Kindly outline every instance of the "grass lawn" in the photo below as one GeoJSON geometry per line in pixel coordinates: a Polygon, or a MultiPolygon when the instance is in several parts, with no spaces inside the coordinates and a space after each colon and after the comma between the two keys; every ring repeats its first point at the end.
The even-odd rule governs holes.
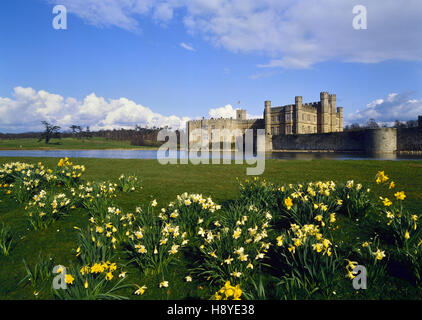
{"type": "Polygon", "coordinates": [[[0,150],[53,150],[57,149],[66,150],[66,149],[73,150],[96,149],[156,149],[155,147],[137,146],[131,145],[129,141],[125,141],[109,140],[105,138],[95,137],[89,139],[64,138],[60,139],[52,139],[48,145],[43,141],[39,141],[35,138],[9,139],[0,139],[0,150]]]}
{"type": "MultiPolygon", "coordinates": [[[[71,159],[74,164],[83,164],[86,168],[83,181],[117,181],[121,174],[134,174],[141,179],[143,190],[130,193],[118,192],[116,201],[120,208],[133,212],[136,206],[146,205],[153,199],[157,200],[159,208],[164,207],[178,195],[184,192],[193,193],[201,193],[205,196],[211,196],[216,203],[223,204],[227,201],[238,198],[239,185],[235,178],[242,180],[252,177],[246,176],[246,165],[174,165],[162,166],[155,160],[71,159]]],[[[15,246],[8,257],[0,255],[0,299],[35,299],[33,292],[28,284],[18,284],[25,274],[23,258],[30,264],[34,263],[39,252],[52,255],[58,264],[67,265],[76,261],[74,253],[77,233],[73,226],[86,227],[89,217],[82,209],[73,210],[71,215],[55,222],[45,230],[39,231],[32,230],[24,214],[24,205],[19,205],[12,197],[1,194],[0,199],[0,221],[9,225],[13,231],[15,246]]],[[[422,161],[343,161],[321,160],[304,161],[292,160],[267,160],[263,178],[276,184],[300,183],[332,180],[338,182],[354,181],[370,188],[378,195],[383,195],[380,186],[375,183],[374,177],[378,171],[383,170],[394,180],[398,189],[406,192],[406,207],[418,214],[422,214],[422,161]]],[[[183,281],[185,267],[180,265],[172,269],[172,276],[169,280],[173,288],[180,286],[183,290],[168,289],[168,296],[163,296],[163,290],[154,287],[151,281],[135,267],[128,266],[131,283],[148,284],[148,291],[142,296],[133,295],[133,289],[123,289],[122,293],[132,299],[177,299],[198,298],[207,299],[212,294],[203,283],[194,281],[188,284],[183,281]]],[[[410,299],[419,298],[420,289],[401,277],[393,277],[387,288],[365,292],[355,295],[349,281],[345,286],[343,295],[338,298],[410,299]]],[[[373,230],[363,230],[363,226],[345,216],[338,216],[338,223],[341,227],[335,236],[339,241],[352,242],[369,235],[373,230]]],[[[63,144],[55,147],[66,149],[72,147],[76,149],[90,148],[94,145],[105,148],[124,148],[125,143],[95,139],[83,142],[72,139],[62,139],[63,144]]],[[[0,164],[16,161],[31,163],[41,162],[49,168],[54,168],[59,159],[51,158],[0,158],[0,164]]],[[[0,141],[0,148],[16,148],[15,141],[0,141]]],[[[30,148],[36,145],[35,139],[29,139],[23,148],[30,148]]],[[[53,298],[47,289],[36,298],[53,298]]]]}

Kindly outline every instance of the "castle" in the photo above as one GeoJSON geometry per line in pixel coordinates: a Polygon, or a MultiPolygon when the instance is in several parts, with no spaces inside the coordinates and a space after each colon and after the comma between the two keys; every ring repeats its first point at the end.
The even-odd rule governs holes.
{"type": "Polygon", "coordinates": [[[225,119],[221,118],[217,119],[212,118],[208,119],[189,121],[187,124],[187,129],[189,140],[189,145],[198,141],[201,138],[191,135],[194,129],[199,129],[206,130],[211,138],[213,129],[225,130],[224,129],[234,130],[238,129],[241,134],[245,134],[245,130],[252,129],[264,129],[268,139],[273,136],[299,134],[309,134],[339,132],[343,131],[343,107],[336,107],[336,95],[325,92],[320,92],[320,101],[311,103],[303,103],[301,96],[295,96],[295,104],[273,107],[271,105],[271,101],[265,101],[265,105],[263,115],[263,119],[246,119],[246,110],[240,109],[236,109],[236,118],[225,119]]]}

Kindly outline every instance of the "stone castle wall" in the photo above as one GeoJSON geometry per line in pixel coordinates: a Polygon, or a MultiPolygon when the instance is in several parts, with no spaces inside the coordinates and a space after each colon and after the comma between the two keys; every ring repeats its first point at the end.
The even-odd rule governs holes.
{"type": "Polygon", "coordinates": [[[400,151],[422,151],[422,126],[418,127],[412,128],[402,128],[397,130],[397,150],[400,151]]]}
{"type": "Polygon", "coordinates": [[[374,153],[418,152],[422,152],[422,127],[417,128],[402,128],[404,129],[389,128],[369,129],[356,131],[336,132],[321,134],[281,135],[271,137],[272,149],[267,151],[297,150],[345,152],[374,153]]]}
{"type": "MultiPolygon", "coordinates": [[[[266,151],[320,151],[343,152],[353,152],[370,154],[375,153],[417,152],[422,152],[422,127],[414,128],[401,128],[403,129],[389,128],[370,129],[355,131],[308,134],[298,134],[266,136],[266,151]]],[[[255,120],[248,120],[243,123],[245,129],[261,129],[264,124],[263,119],[257,119],[255,120]]],[[[230,129],[230,124],[235,128],[239,127],[226,119],[226,121],[217,123],[225,123],[217,129],[230,129]]],[[[191,129],[195,128],[200,128],[205,123],[197,123],[197,126],[190,126],[191,129]]],[[[214,121],[210,120],[212,122],[206,122],[207,125],[213,125],[214,121]]],[[[233,136],[232,142],[235,141],[233,136]]]]}
{"type": "Polygon", "coordinates": [[[350,152],[364,152],[365,131],[357,131],[355,132],[337,132],[317,134],[306,134],[284,135],[272,136],[272,142],[273,150],[269,150],[267,151],[288,150],[299,150],[303,151],[307,150],[312,151],[327,151],[350,152]]]}

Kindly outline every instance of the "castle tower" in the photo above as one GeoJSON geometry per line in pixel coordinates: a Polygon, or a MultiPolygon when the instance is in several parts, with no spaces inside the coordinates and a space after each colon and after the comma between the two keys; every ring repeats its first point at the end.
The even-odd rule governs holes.
{"type": "Polygon", "coordinates": [[[337,117],[336,110],[336,95],[334,94],[329,94],[328,98],[328,102],[330,106],[329,108],[330,116],[329,115],[330,121],[329,120],[330,123],[329,132],[334,132],[338,131],[337,117]]]}
{"type": "Polygon", "coordinates": [[[237,109],[236,112],[236,120],[246,120],[246,110],[242,109],[237,109]]]}
{"type": "Polygon", "coordinates": [[[296,128],[295,132],[296,134],[305,133],[301,131],[301,127],[302,123],[301,118],[303,109],[302,111],[303,102],[302,97],[303,96],[296,96],[295,99],[295,111],[294,109],[295,115],[295,124],[296,128]]]}
{"type": "Polygon", "coordinates": [[[330,122],[330,110],[329,97],[328,92],[321,92],[320,95],[320,106],[321,104],[320,113],[320,128],[319,132],[321,133],[325,133],[329,132],[330,122]]]}
{"type": "Polygon", "coordinates": [[[339,132],[343,132],[343,107],[337,107],[337,113],[339,122],[338,126],[338,130],[339,132]]]}
{"type": "Polygon", "coordinates": [[[265,101],[264,117],[265,125],[265,131],[266,135],[271,135],[271,101],[267,101],[269,100],[265,101]]]}

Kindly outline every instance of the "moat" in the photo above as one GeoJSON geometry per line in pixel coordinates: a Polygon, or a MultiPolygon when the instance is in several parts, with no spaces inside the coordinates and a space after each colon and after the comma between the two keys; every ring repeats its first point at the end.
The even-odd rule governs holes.
{"type": "MultiPolygon", "coordinates": [[[[157,159],[157,150],[0,150],[0,157],[54,157],[61,158],[65,157],[76,158],[99,158],[122,159],[157,159]]],[[[319,159],[336,160],[422,160],[422,154],[376,154],[372,155],[355,153],[339,152],[266,152],[265,159],[304,160],[315,160],[319,159]]],[[[188,153],[184,151],[178,151],[177,156],[180,159],[187,159],[188,153]]],[[[234,151],[231,155],[232,159],[236,158],[234,151]]]]}

